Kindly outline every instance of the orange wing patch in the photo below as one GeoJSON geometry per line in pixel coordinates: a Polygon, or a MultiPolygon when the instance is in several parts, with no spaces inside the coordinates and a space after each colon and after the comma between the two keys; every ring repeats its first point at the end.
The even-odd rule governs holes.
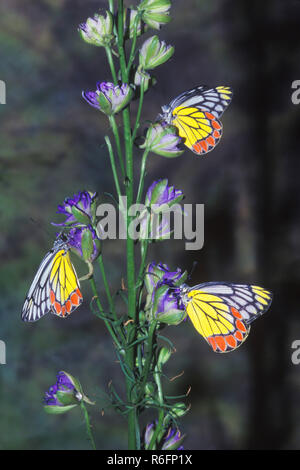
{"type": "Polygon", "coordinates": [[[70,314],[82,303],[83,299],[83,297],[81,291],[77,287],[76,291],[72,292],[68,299],[62,304],[61,304],[59,300],[56,299],[55,294],[53,290],[50,291],[50,296],[51,308],[54,314],[55,314],[61,317],[64,317],[70,314]]]}
{"type": "Polygon", "coordinates": [[[228,352],[233,350],[239,347],[244,341],[247,337],[249,333],[250,327],[246,327],[241,315],[235,307],[230,307],[231,313],[236,319],[234,324],[235,330],[229,334],[223,335],[221,336],[219,335],[208,337],[207,340],[215,352],[228,352]]]}
{"type": "Polygon", "coordinates": [[[50,276],[50,299],[51,309],[53,313],[61,317],[65,317],[72,313],[82,302],[83,300],[82,294],[79,288],[79,282],[73,266],[70,259],[69,252],[62,250],[55,256],[50,276]]]}
{"type": "Polygon", "coordinates": [[[210,121],[211,131],[209,135],[193,144],[192,149],[195,153],[199,155],[208,153],[215,148],[219,141],[222,135],[222,124],[215,116],[208,112],[205,112],[204,114],[206,118],[210,121]]]}

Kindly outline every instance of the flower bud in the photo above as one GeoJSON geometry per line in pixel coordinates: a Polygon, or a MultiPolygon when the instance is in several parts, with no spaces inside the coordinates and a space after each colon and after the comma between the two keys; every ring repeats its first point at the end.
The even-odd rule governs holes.
{"type": "Polygon", "coordinates": [[[145,25],[141,18],[141,14],[138,10],[129,8],[125,8],[124,11],[124,35],[125,39],[132,39],[134,36],[135,27],[136,27],[137,33],[137,37],[141,36],[143,33],[147,31],[148,27],[149,26],[145,25]]]}
{"type": "Polygon", "coordinates": [[[143,70],[139,69],[137,69],[134,76],[134,85],[137,87],[141,87],[143,83],[143,88],[144,92],[148,91],[148,90],[150,86],[154,86],[156,83],[158,81],[147,72],[143,70]]]}
{"type": "MultiPolygon", "coordinates": [[[[158,434],[155,442],[153,443],[156,450],[183,450],[182,442],[185,438],[185,435],[181,435],[180,431],[178,429],[171,426],[169,428],[164,425],[158,434]]],[[[142,448],[144,449],[148,449],[152,440],[154,433],[156,430],[158,424],[157,420],[152,422],[148,423],[144,431],[143,437],[142,448]]]]}
{"type": "Polygon", "coordinates": [[[155,68],[161,65],[167,61],[174,53],[174,46],[167,46],[165,42],[159,40],[158,36],[155,35],[147,39],[143,44],[140,50],[139,56],[139,60],[140,68],[144,70],[150,70],[155,68]]]}
{"type": "Polygon", "coordinates": [[[164,207],[166,211],[173,205],[181,201],[184,196],[182,191],[177,189],[173,186],[168,186],[168,179],[160,179],[152,183],[147,192],[145,200],[145,205],[153,208],[151,209],[157,212],[162,212],[164,207]]]}
{"type": "Polygon", "coordinates": [[[167,434],[166,434],[164,438],[164,442],[162,446],[162,450],[183,450],[182,444],[185,438],[185,435],[181,435],[180,431],[177,429],[170,427],[167,434]]]}
{"type": "Polygon", "coordinates": [[[144,0],[138,5],[138,10],[142,12],[142,18],[145,23],[152,28],[159,30],[162,25],[166,24],[170,21],[169,10],[171,6],[171,0],[144,0]]]}
{"type": "Polygon", "coordinates": [[[176,134],[176,130],[173,126],[165,125],[157,123],[153,124],[148,128],[144,144],[139,147],[143,149],[146,148],[150,151],[159,155],[170,158],[176,157],[181,155],[185,151],[180,149],[179,145],[184,140],[176,134]]]}
{"type": "Polygon", "coordinates": [[[112,35],[113,27],[113,17],[110,11],[106,11],[106,17],[98,14],[95,14],[93,18],[88,18],[86,22],[79,25],[78,30],[83,40],[88,43],[97,46],[107,47],[111,42],[113,38],[113,33],[112,35]]]}
{"type": "Polygon", "coordinates": [[[162,347],[161,347],[158,354],[158,358],[157,363],[159,367],[160,367],[166,363],[167,363],[171,356],[172,352],[170,348],[164,346],[162,347]]]}
{"type": "Polygon", "coordinates": [[[71,375],[63,371],[62,371],[57,374],[57,380],[55,384],[49,388],[49,390],[45,393],[44,402],[45,406],[44,407],[45,411],[50,414],[61,414],[66,412],[75,407],[82,401],[84,401],[90,404],[94,404],[83,394],[81,386],[78,380],[71,375]]]}
{"type": "Polygon", "coordinates": [[[175,403],[172,407],[171,413],[174,418],[178,418],[184,416],[187,412],[189,408],[183,403],[181,402],[177,402],[179,403],[175,403]]]}
{"type": "Polygon", "coordinates": [[[101,242],[95,230],[94,230],[91,225],[84,227],[79,227],[73,228],[69,231],[67,243],[76,254],[87,262],[93,263],[98,256],[101,252],[101,242]]]}

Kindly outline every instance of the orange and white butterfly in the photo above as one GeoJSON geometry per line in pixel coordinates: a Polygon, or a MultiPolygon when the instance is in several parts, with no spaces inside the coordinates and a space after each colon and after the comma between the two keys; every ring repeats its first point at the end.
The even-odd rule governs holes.
{"type": "Polygon", "coordinates": [[[222,124],[219,119],[231,101],[233,93],[230,87],[220,86],[211,89],[205,86],[198,86],[179,95],[168,105],[161,106],[163,113],[159,115],[159,119],[177,128],[179,136],[183,138],[186,146],[197,155],[203,155],[213,150],[220,140],[222,133],[222,124]]]}
{"type": "Polygon", "coordinates": [[[66,317],[70,314],[82,303],[83,299],[80,289],[80,285],[74,268],[71,262],[69,252],[69,247],[62,235],[54,243],[53,247],[46,255],[42,261],[37,272],[26,297],[22,311],[22,320],[26,322],[33,322],[38,320],[46,314],[50,312],[61,317],[66,317]]]}
{"type": "Polygon", "coordinates": [[[190,287],[184,284],[180,287],[179,294],[188,315],[197,331],[202,335],[215,352],[229,352],[234,350],[242,344],[246,339],[250,330],[250,324],[257,318],[267,311],[271,304],[272,300],[272,293],[259,286],[216,282],[209,282],[190,287]]]}

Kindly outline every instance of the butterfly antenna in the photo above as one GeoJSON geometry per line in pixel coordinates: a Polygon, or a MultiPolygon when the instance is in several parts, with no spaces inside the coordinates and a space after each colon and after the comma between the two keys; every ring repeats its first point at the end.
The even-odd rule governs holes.
{"type": "Polygon", "coordinates": [[[43,222],[38,221],[31,217],[30,216],[30,221],[34,224],[45,233],[50,237],[53,235],[51,234],[50,234],[49,230],[41,223],[43,222]]]}
{"type": "Polygon", "coordinates": [[[193,261],[192,267],[190,272],[188,276],[188,280],[189,282],[198,264],[198,262],[197,261],[193,261]]]}

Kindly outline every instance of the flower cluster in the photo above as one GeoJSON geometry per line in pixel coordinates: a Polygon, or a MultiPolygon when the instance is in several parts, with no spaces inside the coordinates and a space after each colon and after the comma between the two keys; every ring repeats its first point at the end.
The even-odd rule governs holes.
{"type": "MultiPolygon", "coordinates": [[[[184,450],[182,444],[185,438],[185,435],[181,435],[180,431],[176,428],[171,426],[165,430],[162,436],[158,440],[156,450],[184,450]]],[[[150,422],[146,427],[144,433],[144,440],[143,445],[144,449],[148,449],[150,445],[152,439],[157,426],[157,422],[150,422]]]]}
{"type": "Polygon", "coordinates": [[[70,198],[66,198],[63,204],[58,206],[58,210],[57,212],[66,216],[66,220],[61,223],[53,223],[53,225],[64,227],[65,229],[69,229],[67,236],[67,243],[75,253],[86,261],[91,263],[99,256],[101,248],[100,240],[93,226],[95,226],[97,193],[94,193],[86,191],[81,191],[70,198]]]}

